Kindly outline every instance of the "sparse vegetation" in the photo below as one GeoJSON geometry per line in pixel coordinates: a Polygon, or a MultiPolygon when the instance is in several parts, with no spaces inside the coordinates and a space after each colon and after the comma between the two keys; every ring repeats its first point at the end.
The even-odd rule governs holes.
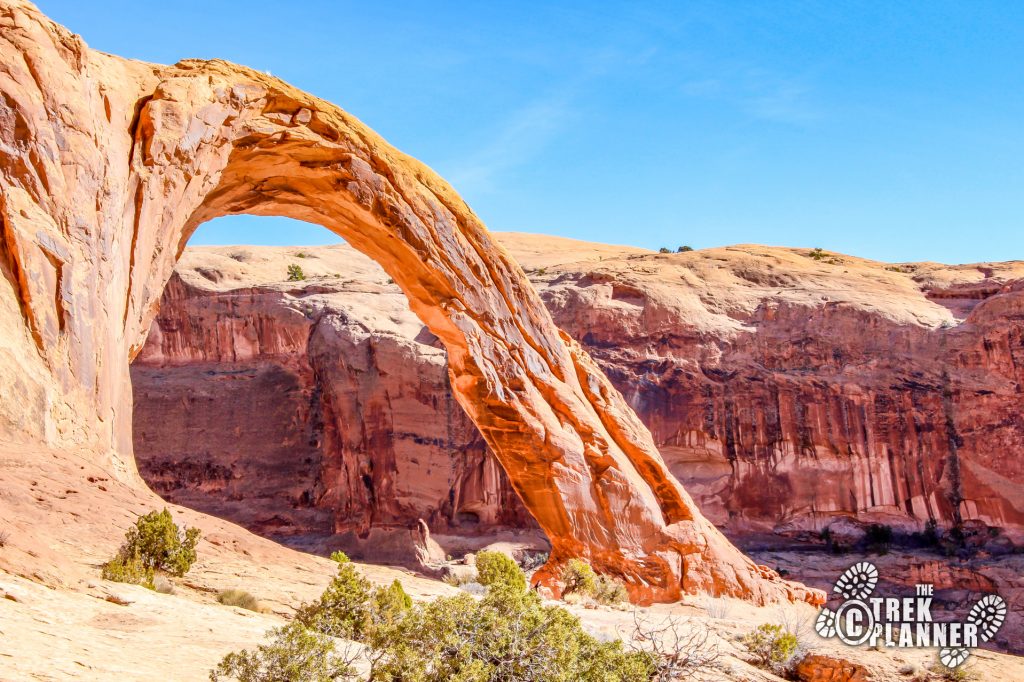
{"type": "Polygon", "coordinates": [[[289,264],[287,270],[288,275],[287,277],[287,281],[301,281],[306,279],[306,275],[304,273],[302,268],[297,264],[289,264]]]}
{"type": "Polygon", "coordinates": [[[520,591],[525,590],[527,585],[525,576],[517,564],[509,557],[501,552],[493,551],[482,551],[476,555],[476,564],[478,575],[477,581],[486,587],[491,588],[502,586],[506,586],[520,591]]]}
{"type": "Polygon", "coordinates": [[[565,585],[563,594],[592,599],[599,604],[610,605],[622,604],[627,601],[628,597],[625,587],[621,582],[609,576],[597,574],[589,564],[579,559],[571,559],[563,568],[561,577],[565,585]]]}
{"type": "Polygon", "coordinates": [[[227,654],[210,674],[211,682],[233,679],[243,682],[335,682],[341,680],[356,679],[352,663],[355,659],[355,651],[349,656],[338,652],[335,642],[332,638],[317,631],[308,629],[298,622],[293,622],[289,625],[269,631],[270,641],[257,647],[254,651],[244,650],[227,654]]]}
{"type": "Polygon", "coordinates": [[[365,635],[370,622],[370,602],[373,590],[371,583],[361,576],[345,554],[341,552],[336,552],[330,557],[339,563],[338,573],[317,601],[302,606],[296,614],[297,620],[307,627],[332,636],[358,640],[365,635]]]}
{"type": "Polygon", "coordinates": [[[895,265],[890,265],[885,267],[885,270],[892,272],[900,273],[905,274],[912,274],[914,271],[912,267],[905,265],[897,264],[895,265]]]}
{"type": "Polygon", "coordinates": [[[687,245],[683,245],[678,247],[677,252],[679,253],[690,252],[694,250],[691,246],[687,245]]]}
{"type": "Polygon", "coordinates": [[[836,256],[825,251],[819,247],[816,247],[806,254],[806,256],[816,261],[823,262],[834,265],[842,264],[843,260],[836,256]]]}
{"type": "Polygon", "coordinates": [[[731,609],[728,601],[721,597],[706,597],[704,600],[704,608],[710,618],[720,620],[727,618],[731,609]]]}
{"type": "Polygon", "coordinates": [[[246,591],[238,589],[228,589],[220,592],[217,597],[217,601],[224,605],[237,607],[256,612],[260,612],[260,604],[258,599],[253,595],[246,591]]]}
{"type": "Polygon", "coordinates": [[[979,675],[970,664],[964,664],[955,668],[949,668],[937,660],[929,666],[930,672],[937,676],[937,679],[946,682],[973,682],[979,679],[979,675]]]}
{"type": "Polygon", "coordinates": [[[754,663],[763,669],[775,672],[782,672],[798,650],[799,642],[797,636],[787,631],[782,624],[763,624],[748,633],[742,638],[741,643],[746,650],[754,659],[754,663]]]}
{"type": "MultiPolygon", "coordinates": [[[[270,632],[271,641],[257,649],[230,654],[210,673],[213,682],[232,677],[242,682],[345,680],[353,677],[352,664],[357,658],[338,652],[332,636],[349,638],[361,643],[371,680],[505,682],[528,680],[560,682],[640,682],[657,678],[659,652],[626,649],[620,640],[604,644],[585,632],[578,619],[561,607],[543,605],[536,593],[527,590],[525,577],[512,560],[497,552],[480,552],[476,563],[488,582],[486,594],[479,600],[467,594],[441,598],[414,606],[397,581],[387,588],[373,588],[340,553],[335,557],[339,562],[338,574],[318,601],[302,607],[294,624],[270,632]]],[[[681,653],[675,664],[687,664],[681,653]]]]}
{"type": "Polygon", "coordinates": [[[561,578],[564,584],[563,594],[570,594],[591,595],[597,590],[597,575],[589,564],[580,559],[570,559],[562,569],[561,578]]]}
{"type": "Polygon", "coordinates": [[[102,574],[105,579],[121,582],[139,584],[154,589],[154,573],[159,570],[175,576],[184,576],[196,560],[196,548],[201,532],[195,528],[178,529],[168,509],[159,512],[154,511],[140,517],[126,535],[125,541],[114,558],[103,566],[102,574]]]}
{"type": "Polygon", "coordinates": [[[549,560],[549,552],[528,552],[521,560],[521,565],[524,571],[529,574],[541,567],[549,560]]]}
{"type": "Polygon", "coordinates": [[[166,576],[160,575],[155,575],[153,581],[153,590],[159,593],[170,595],[176,594],[176,589],[174,585],[166,576]]]}
{"type": "Polygon", "coordinates": [[[312,257],[309,253],[302,251],[300,251],[295,254],[295,257],[302,259],[304,259],[312,257]]]}
{"type": "Polygon", "coordinates": [[[720,654],[717,644],[711,638],[711,630],[703,624],[696,624],[689,620],[669,616],[657,623],[642,617],[634,610],[634,629],[631,640],[639,645],[642,650],[651,654],[651,671],[649,679],[653,682],[667,682],[691,678],[706,670],[715,663],[720,654]]]}
{"type": "Polygon", "coordinates": [[[153,569],[144,565],[139,557],[126,556],[119,554],[102,566],[102,577],[107,580],[124,583],[141,585],[151,589],[155,589],[153,569]]]}
{"type": "Polygon", "coordinates": [[[867,528],[865,539],[867,543],[868,551],[878,554],[887,554],[893,539],[893,532],[890,526],[882,524],[872,524],[867,528]]]}
{"type": "Polygon", "coordinates": [[[659,253],[663,254],[667,254],[671,253],[671,251],[668,247],[664,247],[664,246],[659,248],[659,253]]]}

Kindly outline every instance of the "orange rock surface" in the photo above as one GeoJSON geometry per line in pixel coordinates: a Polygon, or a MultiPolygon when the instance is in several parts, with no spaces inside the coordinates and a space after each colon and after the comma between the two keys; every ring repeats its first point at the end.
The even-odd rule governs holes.
{"type": "Polygon", "coordinates": [[[289,216],[323,225],[381,264],[408,297],[411,308],[447,348],[452,391],[498,457],[521,498],[552,542],[552,559],[538,577],[549,581],[561,561],[573,556],[586,556],[598,569],[622,576],[636,601],[670,600],[703,590],[762,602],[782,598],[819,601],[823,595],[786,581],[742,555],[703,516],[666,467],[647,430],[583,349],[558,329],[521,270],[450,187],[425,166],[400,153],[346,112],[269,76],[221,61],[186,60],[170,67],[134,62],[90,50],[83,41],[22,0],[0,2],[0,145],[0,188],[4,273],[0,291],[0,392],[11,397],[0,409],[4,441],[42,444],[56,451],[88,451],[117,478],[141,487],[132,459],[129,361],[142,347],[165,286],[190,234],[204,221],[229,213],[289,216]]]}

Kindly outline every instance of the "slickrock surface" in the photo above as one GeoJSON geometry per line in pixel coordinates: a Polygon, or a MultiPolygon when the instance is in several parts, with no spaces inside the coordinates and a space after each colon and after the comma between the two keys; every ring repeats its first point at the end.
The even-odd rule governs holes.
{"type": "Polygon", "coordinates": [[[44,446],[52,452],[87,451],[115,478],[141,488],[132,457],[130,360],[141,349],[178,256],[197,225],[230,212],[281,215],[320,223],[381,264],[409,299],[412,310],[447,349],[452,392],[498,458],[519,495],[552,543],[551,561],[537,579],[549,583],[567,558],[584,555],[599,569],[623,577],[634,600],[674,600],[684,593],[713,592],[765,602],[781,599],[821,600],[822,595],[786,581],[742,555],[702,514],[666,466],[644,426],[578,343],[557,329],[526,277],[449,185],[422,164],[400,153],[346,112],[267,75],[221,61],[186,60],[170,67],[134,62],[90,50],[81,38],[56,25],[25,0],[0,2],[0,146],[0,209],[4,276],[0,288],[0,394],[17,397],[0,404],[5,442],[44,446]]]}
{"type": "MultiPolygon", "coordinates": [[[[810,257],[810,250],[744,246],[668,255],[549,237],[508,233],[497,238],[531,275],[558,324],[582,341],[653,433],[664,458],[710,517],[734,534],[818,530],[844,517],[920,530],[930,518],[944,526],[977,520],[1021,539],[1024,424],[1019,412],[1024,365],[1024,262],[952,266],[912,264],[893,266],[846,256],[810,257]]],[[[148,480],[177,501],[236,504],[231,517],[259,530],[283,533],[316,530],[288,514],[328,513],[339,530],[426,520],[435,531],[469,534],[518,523],[517,505],[466,418],[450,408],[437,341],[403,306],[401,294],[379,267],[347,245],[313,248],[200,247],[187,250],[163,299],[160,315],[135,366],[137,447],[148,480]],[[283,282],[291,264],[301,264],[307,281],[283,282]],[[295,509],[276,504],[273,492],[286,489],[295,509]],[[203,420],[243,427],[224,432],[203,420]],[[309,425],[296,441],[296,423],[309,425]]]]}

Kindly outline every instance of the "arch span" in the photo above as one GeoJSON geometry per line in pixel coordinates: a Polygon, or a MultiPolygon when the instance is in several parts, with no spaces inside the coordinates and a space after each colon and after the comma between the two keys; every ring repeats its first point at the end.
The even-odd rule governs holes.
{"type": "Polygon", "coordinates": [[[414,312],[447,347],[453,392],[497,455],[523,501],[552,541],[552,559],[538,577],[549,582],[564,559],[583,555],[599,569],[623,577],[634,601],[664,601],[704,590],[763,602],[780,598],[820,600],[820,594],[784,580],[742,555],[705,519],[666,468],[648,432],[580,346],[557,329],[527,279],[452,188],[422,164],[400,153],[346,112],[264,74],[221,61],[188,60],[169,67],[132,62],[94,52],[22,0],[4,0],[1,86],[6,104],[0,141],[15,152],[2,160],[5,253],[19,313],[20,340],[39,361],[5,383],[20,381],[41,404],[39,428],[22,434],[61,447],[90,448],[138,486],[131,455],[129,358],[140,350],[163,289],[189,236],[201,222],[226,214],[282,215],[320,224],[379,262],[406,294],[414,312]]]}

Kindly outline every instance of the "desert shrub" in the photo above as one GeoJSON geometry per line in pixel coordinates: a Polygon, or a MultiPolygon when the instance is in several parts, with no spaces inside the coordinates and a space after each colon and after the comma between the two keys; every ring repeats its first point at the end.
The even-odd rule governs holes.
{"type": "Polygon", "coordinates": [[[155,589],[153,568],[146,566],[137,556],[127,556],[120,553],[102,566],[102,577],[107,580],[124,583],[141,585],[151,589],[155,589]]]}
{"type": "Polygon", "coordinates": [[[477,558],[478,569],[488,576],[488,588],[482,599],[463,594],[414,605],[397,582],[385,588],[373,588],[355,572],[350,562],[340,560],[338,574],[318,601],[303,607],[293,625],[270,632],[271,642],[252,652],[244,651],[227,655],[210,675],[213,681],[232,676],[243,682],[346,679],[351,661],[337,655],[329,635],[343,635],[364,644],[371,679],[411,682],[519,682],[639,682],[653,679],[655,654],[643,651],[627,651],[620,641],[601,643],[585,631],[577,618],[562,608],[544,605],[536,593],[525,590],[525,579],[512,560],[492,552],[482,552],[477,558]]]}
{"type": "Polygon", "coordinates": [[[522,567],[525,572],[529,573],[538,569],[546,563],[550,556],[548,552],[527,552],[522,560],[522,567]]]}
{"type": "Polygon", "coordinates": [[[355,567],[344,553],[335,551],[331,558],[338,562],[338,572],[317,601],[301,606],[296,615],[297,620],[307,627],[332,636],[353,639],[358,639],[365,634],[370,622],[370,601],[373,591],[371,583],[360,575],[355,567]]]}
{"type": "Polygon", "coordinates": [[[459,589],[471,595],[478,596],[483,596],[486,592],[487,588],[477,581],[471,581],[458,585],[459,589]]]}
{"type": "Polygon", "coordinates": [[[887,553],[888,549],[892,542],[893,536],[893,532],[891,527],[887,525],[877,524],[872,524],[867,528],[865,539],[867,543],[869,551],[882,554],[887,553]]]}
{"type": "Polygon", "coordinates": [[[122,555],[138,557],[146,566],[155,570],[161,570],[176,576],[183,576],[188,572],[196,559],[196,546],[200,537],[199,529],[186,527],[183,531],[179,529],[170,512],[166,508],[160,512],[154,511],[140,517],[126,535],[126,540],[120,551],[122,555]]]}
{"type": "Polygon", "coordinates": [[[691,246],[687,245],[683,245],[678,247],[677,252],[679,253],[690,252],[694,250],[691,246]]]}
{"type": "Polygon", "coordinates": [[[625,585],[620,581],[612,577],[606,575],[600,574],[597,579],[596,591],[593,597],[598,603],[608,605],[614,605],[623,604],[628,601],[628,594],[625,585]]]}
{"type": "Polygon", "coordinates": [[[286,626],[272,630],[268,633],[271,639],[267,644],[261,644],[253,651],[244,650],[227,654],[210,674],[210,682],[218,682],[225,679],[235,679],[241,682],[333,682],[340,680],[356,679],[354,670],[348,657],[340,655],[332,638],[314,630],[308,629],[297,621],[286,626]]]}
{"type": "Polygon", "coordinates": [[[398,622],[413,605],[411,597],[407,594],[399,581],[395,579],[387,588],[378,588],[374,591],[371,601],[370,615],[373,626],[378,628],[382,625],[392,625],[398,622]]]}
{"type": "Polygon", "coordinates": [[[259,613],[260,607],[258,599],[253,595],[247,591],[236,589],[228,589],[220,592],[217,597],[217,601],[224,605],[238,607],[259,613]]]}
{"type": "Polygon", "coordinates": [[[502,585],[510,587],[523,592],[527,585],[525,575],[516,563],[509,557],[501,552],[491,551],[482,551],[476,555],[476,564],[478,575],[477,581],[490,589],[502,585]]]}
{"type": "Polygon", "coordinates": [[[162,594],[172,595],[176,594],[176,589],[173,583],[164,576],[162,575],[155,575],[153,581],[153,590],[162,594]]]}
{"type": "Polygon", "coordinates": [[[309,253],[302,251],[300,251],[295,254],[296,258],[305,259],[311,257],[313,257],[309,253]]]}
{"type": "Polygon", "coordinates": [[[307,279],[301,267],[297,264],[290,264],[287,269],[287,281],[301,281],[307,279]]]}
{"type": "Polygon", "coordinates": [[[818,261],[822,260],[828,257],[828,254],[819,247],[814,247],[807,255],[811,258],[818,261]]]}
{"type": "Polygon", "coordinates": [[[563,594],[576,594],[586,596],[592,596],[597,588],[597,575],[589,564],[580,559],[570,559],[562,569],[561,578],[564,584],[563,594]]]}
{"type": "Polygon", "coordinates": [[[668,247],[660,247],[659,249],[659,253],[663,254],[667,254],[672,252],[671,251],[668,247]]]}
{"type": "Polygon", "coordinates": [[[730,604],[725,598],[719,597],[709,597],[704,598],[703,606],[709,617],[718,620],[728,618],[731,608],[730,604]]]}
{"type": "Polygon", "coordinates": [[[201,533],[195,528],[178,529],[168,509],[159,512],[154,511],[140,517],[132,528],[127,531],[124,543],[119,550],[117,556],[103,566],[103,577],[110,580],[144,585],[153,590],[153,571],[163,571],[172,575],[181,576],[187,573],[197,558],[195,549],[201,533]]]}
{"type": "Polygon", "coordinates": [[[695,677],[704,673],[715,664],[720,654],[717,643],[712,637],[711,629],[702,623],[695,623],[689,619],[681,619],[671,615],[658,622],[633,611],[634,625],[632,642],[650,655],[651,674],[649,679],[653,682],[667,682],[695,677]]]}
{"type": "Polygon", "coordinates": [[[480,601],[468,595],[441,598],[432,602],[415,606],[393,627],[375,630],[366,641],[371,651],[371,679],[440,682],[450,680],[489,682],[510,682],[524,680],[603,682],[616,680],[630,682],[651,679],[651,655],[643,652],[627,652],[620,642],[600,643],[584,631],[577,618],[562,608],[543,605],[535,593],[517,589],[507,582],[495,582],[480,601]]]}
{"type": "Polygon", "coordinates": [[[744,647],[754,658],[757,665],[763,669],[777,671],[784,667],[796,652],[799,645],[798,637],[787,631],[782,625],[774,624],[763,624],[748,633],[742,638],[741,642],[744,647]]]}
{"type": "Polygon", "coordinates": [[[969,664],[964,664],[955,668],[949,668],[936,659],[929,667],[929,671],[938,677],[936,678],[945,682],[973,682],[979,679],[979,675],[975,669],[969,664]]]}
{"type": "Polygon", "coordinates": [[[624,603],[629,599],[624,583],[610,576],[596,573],[591,566],[581,559],[570,559],[562,569],[561,579],[565,585],[562,595],[569,597],[568,601],[572,602],[588,597],[601,604],[612,605],[624,603]]]}

